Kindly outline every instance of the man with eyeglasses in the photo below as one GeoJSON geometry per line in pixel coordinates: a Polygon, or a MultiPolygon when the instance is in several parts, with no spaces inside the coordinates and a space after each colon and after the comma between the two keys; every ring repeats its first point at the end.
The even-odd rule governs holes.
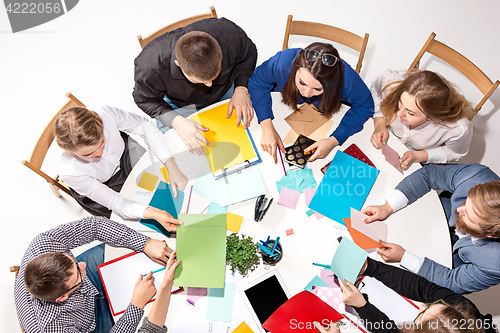
{"type": "Polygon", "coordinates": [[[97,265],[104,263],[104,243],[118,247],[125,247],[138,252],[144,252],[155,262],[165,265],[172,251],[164,242],[149,238],[121,224],[102,217],[89,217],[84,219],[64,224],[40,234],[33,239],[22,259],[19,273],[15,283],[15,302],[19,320],[24,332],[134,332],[143,314],[143,308],[155,294],[154,279],[151,274],[138,278],[131,301],[122,317],[114,324],[97,268],[97,265]],[[88,250],[75,259],[70,250],[96,240],[105,242],[88,250]]]}
{"type": "Polygon", "coordinates": [[[377,250],[383,259],[388,262],[401,262],[402,266],[434,283],[452,290],[457,293],[472,292],[483,290],[500,283],[500,177],[487,167],[479,164],[439,165],[428,164],[407,177],[397,186],[395,190],[385,197],[386,203],[381,206],[370,206],[361,211],[371,216],[366,219],[366,223],[385,219],[394,212],[417,200],[432,189],[445,191],[440,196],[448,221],[452,243],[453,268],[449,268],[439,264],[428,258],[422,258],[407,251],[398,244],[381,242],[382,247],[377,250]]]}

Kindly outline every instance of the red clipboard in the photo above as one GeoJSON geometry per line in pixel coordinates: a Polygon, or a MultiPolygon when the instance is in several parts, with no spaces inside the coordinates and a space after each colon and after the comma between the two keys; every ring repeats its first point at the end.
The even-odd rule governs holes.
{"type": "MultiPolygon", "coordinates": [[[[146,254],[134,251],[109,261],[97,266],[98,270],[106,295],[111,311],[114,316],[124,313],[131,299],[136,281],[139,274],[144,274],[148,272],[163,267],[152,261],[146,254]]],[[[172,294],[182,291],[183,287],[174,287],[172,294]]],[[[162,280],[155,280],[155,284],[158,288],[162,280]]],[[[152,298],[148,303],[153,302],[156,298],[152,298]]]]}

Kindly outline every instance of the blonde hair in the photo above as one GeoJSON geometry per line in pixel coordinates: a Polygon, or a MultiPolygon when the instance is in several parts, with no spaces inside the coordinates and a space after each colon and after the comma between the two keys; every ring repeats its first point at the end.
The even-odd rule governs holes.
{"type": "Polygon", "coordinates": [[[62,149],[73,152],[81,147],[93,146],[99,143],[103,138],[103,122],[101,117],[95,112],[82,107],[72,107],[60,113],[55,122],[55,137],[57,145],[62,149]]]}
{"type": "Polygon", "coordinates": [[[402,93],[405,92],[415,97],[415,101],[418,108],[431,120],[439,123],[450,122],[455,122],[462,118],[466,118],[472,120],[474,113],[470,103],[457,90],[453,84],[437,73],[430,71],[417,71],[406,72],[404,80],[390,82],[382,89],[381,93],[387,89],[392,89],[381,103],[380,108],[386,120],[386,124],[390,124],[394,119],[399,109],[398,104],[402,93]]]}
{"type": "Polygon", "coordinates": [[[476,213],[480,216],[482,220],[480,224],[482,231],[488,235],[498,238],[500,238],[500,180],[498,180],[476,185],[469,190],[468,197],[476,211],[476,213]]]}

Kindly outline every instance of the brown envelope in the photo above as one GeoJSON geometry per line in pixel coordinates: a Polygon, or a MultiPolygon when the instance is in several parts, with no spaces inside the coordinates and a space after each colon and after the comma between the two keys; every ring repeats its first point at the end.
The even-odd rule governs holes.
{"type": "Polygon", "coordinates": [[[305,103],[299,108],[300,112],[298,111],[293,112],[292,114],[285,118],[285,120],[294,131],[295,133],[304,135],[309,136],[317,130],[329,120],[325,117],[318,111],[314,105],[305,103]],[[297,120],[299,119],[308,119],[306,120],[297,120]]]}

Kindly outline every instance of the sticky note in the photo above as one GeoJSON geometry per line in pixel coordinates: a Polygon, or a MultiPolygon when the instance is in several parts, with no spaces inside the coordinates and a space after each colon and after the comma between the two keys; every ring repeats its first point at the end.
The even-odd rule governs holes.
{"type": "Polygon", "coordinates": [[[284,187],[283,187],[278,201],[277,204],[291,209],[295,209],[298,202],[300,196],[300,192],[295,190],[284,187]]]}
{"type": "Polygon", "coordinates": [[[226,229],[233,232],[238,233],[240,229],[243,220],[243,216],[242,216],[228,212],[226,215],[226,229]]]}
{"type": "Polygon", "coordinates": [[[169,180],[168,171],[164,165],[160,170],[164,178],[165,182],[167,182],[168,184],[169,180]]]}
{"type": "Polygon", "coordinates": [[[221,207],[218,203],[212,202],[210,202],[208,209],[207,214],[224,214],[227,212],[228,208],[227,206],[225,207],[221,207]]]}
{"type": "Polygon", "coordinates": [[[137,185],[139,187],[147,190],[152,192],[154,189],[159,178],[158,176],[149,173],[145,171],[144,171],[137,185]]]}
{"type": "Polygon", "coordinates": [[[314,211],[312,209],[308,209],[310,210],[306,211],[307,216],[309,217],[314,214],[314,211]]]}
{"type": "Polygon", "coordinates": [[[294,233],[293,229],[289,229],[287,230],[286,231],[286,235],[289,236],[294,234],[294,233]]]}
{"type": "Polygon", "coordinates": [[[236,329],[231,332],[233,333],[254,333],[254,331],[243,321],[236,329]]]}
{"type": "Polygon", "coordinates": [[[354,284],[359,273],[367,257],[367,252],[358,246],[346,237],[343,237],[333,257],[331,265],[331,269],[341,282],[342,281],[346,280],[354,284]]]}

